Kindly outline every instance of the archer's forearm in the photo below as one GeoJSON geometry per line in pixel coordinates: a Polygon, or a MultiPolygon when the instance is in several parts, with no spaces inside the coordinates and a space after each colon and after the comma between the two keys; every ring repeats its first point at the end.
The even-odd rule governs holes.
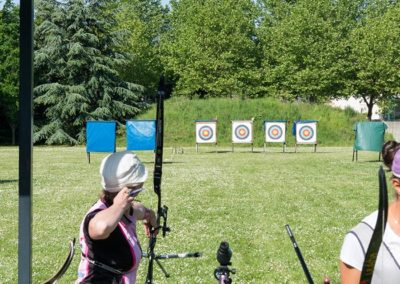
{"type": "Polygon", "coordinates": [[[124,208],[120,206],[114,204],[108,208],[97,213],[89,223],[89,229],[88,227],[89,234],[92,239],[104,239],[108,238],[110,234],[114,231],[124,213],[124,208]]]}
{"type": "Polygon", "coordinates": [[[154,227],[157,226],[156,221],[156,217],[154,211],[150,209],[145,207],[143,204],[134,202],[132,206],[134,214],[137,220],[143,220],[150,224],[154,227]]]}

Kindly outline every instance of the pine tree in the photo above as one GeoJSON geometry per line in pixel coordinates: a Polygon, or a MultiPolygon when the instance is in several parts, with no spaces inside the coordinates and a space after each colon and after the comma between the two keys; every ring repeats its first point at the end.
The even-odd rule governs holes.
{"type": "Polygon", "coordinates": [[[117,52],[121,43],[121,33],[112,30],[115,25],[115,15],[106,7],[107,1],[95,0],[84,1],[80,0],[71,0],[61,3],[54,1],[54,5],[48,6],[47,0],[42,0],[43,7],[42,12],[51,12],[44,19],[48,18],[51,23],[48,29],[40,27],[47,22],[43,21],[39,24],[37,37],[42,39],[42,46],[38,45],[37,54],[41,55],[43,62],[34,66],[45,66],[43,77],[38,79],[39,84],[35,87],[36,103],[46,109],[46,117],[45,122],[35,134],[35,141],[44,141],[48,144],[74,144],[83,142],[85,138],[85,123],[89,120],[116,120],[121,123],[133,117],[141,110],[142,87],[122,80],[115,68],[126,61],[126,56],[117,52]],[[43,54],[50,54],[47,58],[43,54]]]}
{"type": "Polygon", "coordinates": [[[15,134],[17,126],[17,115],[19,107],[18,92],[19,94],[19,8],[13,4],[13,0],[6,0],[3,9],[0,13],[0,93],[0,112],[5,118],[11,130],[12,135],[10,143],[15,144],[15,134]]]}

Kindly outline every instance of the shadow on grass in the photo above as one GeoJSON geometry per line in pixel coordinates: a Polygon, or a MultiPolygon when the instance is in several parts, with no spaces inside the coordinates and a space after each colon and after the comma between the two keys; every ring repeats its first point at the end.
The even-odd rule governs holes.
{"type": "MultiPolygon", "coordinates": [[[[162,164],[183,164],[184,162],[169,161],[168,158],[167,160],[163,160],[162,164]]],[[[142,162],[143,164],[148,165],[154,165],[154,162],[150,162],[144,161],[146,162],[142,162]]]]}
{"type": "Polygon", "coordinates": [[[209,153],[212,154],[218,153],[216,154],[223,154],[230,153],[233,151],[227,150],[219,150],[215,151],[216,150],[212,151],[203,151],[205,152],[200,151],[195,154],[209,153]]]}
{"type": "Polygon", "coordinates": [[[384,161],[380,160],[376,159],[378,160],[364,160],[352,161],[355,163],[380,163],[384,161]]]}
{"type": "Polygon", "coordinates": [[[0,184],[12,183],[17,182],[19,181],[16,179],[12,179],[14,180],[0,180],[0,184]]]}

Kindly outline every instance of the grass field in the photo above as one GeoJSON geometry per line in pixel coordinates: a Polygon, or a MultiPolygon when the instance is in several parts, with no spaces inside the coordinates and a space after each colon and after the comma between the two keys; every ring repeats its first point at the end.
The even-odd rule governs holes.
{"type": "MultiPolygon", "coordinates": [[[[174,154],[170,147],[165,149],[162,188],[163,203],[169,207],[169,225],[172,231],[166,238],[159,237],[156,248],[157,253],[200,251],[204,257],[197,259],[179,259],[162,261],[171,276],[167,281],[155,265],[154,283],[214,283],[213,272],[218,264],[215,257],[217,248],[222,240],[228,241],[233,250],[232,262],[238,273],[233,276],[233,283],[307,283],[284,226],[290,224],[315,282],[322,283],[323,275],[328,275],[334,283],[339,283],[338,258],[342,241],[346,232],[364,216],[378,207],[378,153],[360,152],[358,162],[351,162],[352,148],[318,148],[314,154],[311,147],[302,146],[295,154],[293,148],[288,148],[286,153],[281,153],[281,148],[269,148],[270,152],[264,153],[258,147],[252,154],[249,147],[235,147],[235,152],[231,153],[229,148],[215,148],[200,147],[200,152],[196,153],[194,147],[184,149],[184,154],[174,154]]],[[[33,283],[41,283],[56,271],[66,258],[69,239],[78,236],[80,222],[86,211],[96,200],[100,190],[99,165],[104,153],[94,153],[88,165],[84,147],[35,147],[33,157],[33,283]]],[[[0,147],[0,154],[0,244],[0,283],[17,283],[18,173],[18,147],[0,147]]],[[[74,283],[80,254],[78,245],[73,263],[59,283],[74,283]]],[[[150,179],[146,184],[147,192],[139,197],[146,204],[155,209],[157,199],[150,179]]],[[[151,173],[153,169],[153,152],[140,152],[140,156],[151,173]]],[[[148,263],[145,259],[140,266],[138,283],[144,283],[148,263]]],[[[144,249],[148,246],[140,225],[138,230],[144,249]]]]}

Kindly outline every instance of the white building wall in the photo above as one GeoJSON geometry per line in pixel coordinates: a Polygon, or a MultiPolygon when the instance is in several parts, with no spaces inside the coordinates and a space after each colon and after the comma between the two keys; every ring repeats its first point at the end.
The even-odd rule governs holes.
{"type": "MultiPolygon", "coordinates": [[[[334,107],[338,107],[342,109],[345,109],[346,107],[350,107],[354,109],[355,111],[359,113],[363,113],[367,114],[368,110],[367,106],[363,100],[358,98],[351,97],[347,99],[337,99],[333,100],[328,104],[334,107]]],[[[372,114],[380,114],[380,110],[376,103],[373,107],[372,114]]]]}

